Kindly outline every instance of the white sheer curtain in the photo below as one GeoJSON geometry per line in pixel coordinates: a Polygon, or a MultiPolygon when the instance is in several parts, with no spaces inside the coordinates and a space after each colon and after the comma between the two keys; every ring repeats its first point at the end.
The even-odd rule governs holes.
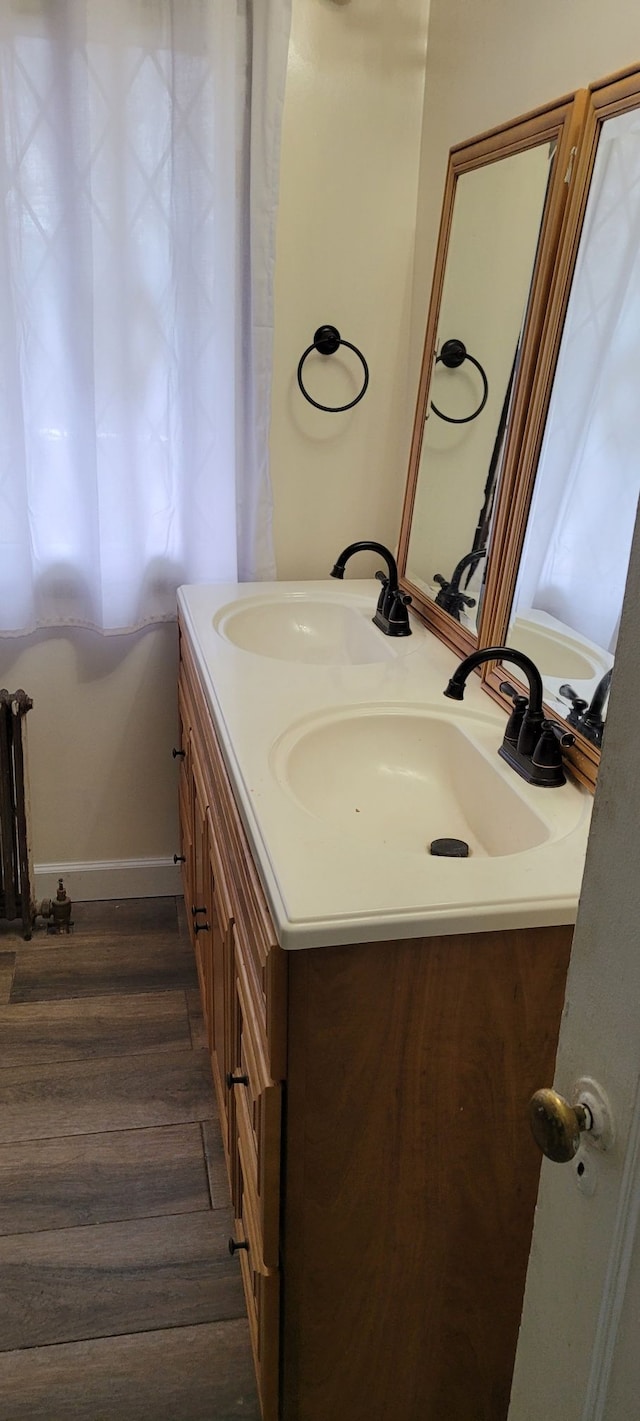
{"type": "Polygon", "coordinates": [[[537,609],[551,614],[608,651],[614,652],[640,488],[640,117],[638,110],[606,121],[601,134],[563,336],[522,560],[514,607],[537,609]]]}
{"type": "Polygon", "coordinates": [[[0,9],[0,633],[17,635],[38,627],[71,624],[121,632],[175,616],[175,588],[180,582],[273,576],[267,443],[270,391],[272,284],[279,141],[292,0],[14,0],[0,9]]]}

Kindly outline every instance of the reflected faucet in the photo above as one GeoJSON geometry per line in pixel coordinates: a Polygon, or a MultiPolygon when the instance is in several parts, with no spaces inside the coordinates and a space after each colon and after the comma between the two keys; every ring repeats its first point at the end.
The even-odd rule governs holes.
{"type": "Polygon", "coordinates": [[[499,754],[527,783],[541,787],[558,787],[566,783],[562,762],[561,747],[573,744],[574,736],[563,732],[560,726],[544,717],[542,706],[543,700],[543,687],[541,675],[534,662],[526,655],[510,647],[498,646],[478,650],[462,660],[444,691],[445,696],[459,701],[463,700],[466,681],[470,673],[487,661],[503,661],[512,663],[525,673],[529,688],[529,697],[518,694],[508,682],[503,682],[499,688],[513,700],[514,708],[508,720],[499,754]]]}
{"type": "Polygon", "coordinates": [[[346,563],[353,554],[363,551],[376,552],[386,560],[388,571],[388,576],[378,570],[376,577],[382,585],[373,622],[387,636],[407,636],[412,634],[407,608],[411,602],[411,597],[403,593],[398,586],[398,575],[397,566],[394,556],[385,546],[373,541],[358,541],[345,548],[336,561],[330,575],[341,580],[344,576],[346,563]]]}
{"type": "Polygon", "coordinates": [[[570,683],[560,686],[559,695],[571,702],[571,709],[566,718],[569,723],[594,744],[600,748],[605,727],[604,712],[610,690],[613,668],[610,668],[603,676],[597,685],[590,704],[579,696],[570,683]]]}
{"type": "Polygon", "coordinates": [[[469,569],[469,575],[467,579],[467,585],[481,559],[486,556],[486,546],[468,553],[458,562],[449,581],[439,572],[434,575],[434,581],[441,589],[434,602],[459,622],[462,607],[470,608],[476,606],[476,599],[469,596],[460,590],[460,580],[465,570],[469,569]]]}

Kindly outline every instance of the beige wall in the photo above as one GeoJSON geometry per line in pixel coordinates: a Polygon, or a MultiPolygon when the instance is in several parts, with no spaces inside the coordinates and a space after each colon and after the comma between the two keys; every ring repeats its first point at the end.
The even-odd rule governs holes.
{"type": "MultiPolygon", "coordinates": [[[[407,390],[407,358],[428,10],[428,0],[294,0],[289,72],[284,118],[276,280],[276,332],[271,441],[278,576],[285,578],[325,576],[345,543],[368,536],[396,547],[413,409],[407,390]],[[362,350],[370,366],[370,387],[362,402],[344,415],[321,413],[305,402],[296,384],[297,363],[319,324],[330,323],[362,350]]],[[[355,356],[341,352],[327,359],[313,354],[305,364],[305,383],[319,402],[344,404],[357,393],[360,368],[355,356]]],[[[362,557],[353,572],[364,577],[375,565],[362,557]]]]}
{"type": "MultiPolygon", "coordinates": [[[[378,538],[395,545],[407,447],[407,350],[429,0],[293,0],[293,25],[284,120],[276,281],[276,334],[273,400],[272,463],[278,567],[280,577],[325,575],[341,547],[355,536],[378,538]],[[350,415],[321,415],[304,402],[294,381],[298,359],[319,323],[331,322],[364,350],[372,371],[368,397],[350,415]]],[[[177,843],[175,767],[170,754],[175,735],[176,643],[174,626],[132,637],[106,639],[84,632],[0,642],[0,685],[23,685],[35,702],[29,721],[35,863],[171,859],[177,843]]],[[[337,402],[353,397],[350,370],[335,356],[330,370],[309,372],[309,384],[337,402]]],[[[123,879],[104,877],[120,894],[123,879]]],[[[362,577],[370,570],[363,558],[356,572],[362,577]]],[[[151,888],[161,879],[146,875],[151,888]]]]}
{"type": "Polygon", "coordinates": [[[414,283],[412,313],[411,369],[414,377],[420,361],[448,151],[451,146],[540,105],[582,87],[620,68],[640,62],[640,27],[636,0],[535,0],[431,0],[414,283]]]}
{"type": "MultiPolygon", "coordinates": [[[[0,684],[14,690],[22,685],[35,702],[27,720],[31,788],[33,853],[36,864],[59,864],[113,861],[170,859],[178,846],[176,814],[176,766],[171,757],[176,723],[177,636],[174,623],[133,636],[104,638],[79,628],[67,634],[41,633],[25,640],[0,640],[0,684]]],[[[81,897],[79,874],[68,890],[81,897]]],[[[163,883],[167,874],[149,878],[150,886],[163,883]]],[[[119,879],[116,895],[127,885],[119,879]]],[[[49,892],[50,883],[42,883],[42,893],[49,892]]]]}

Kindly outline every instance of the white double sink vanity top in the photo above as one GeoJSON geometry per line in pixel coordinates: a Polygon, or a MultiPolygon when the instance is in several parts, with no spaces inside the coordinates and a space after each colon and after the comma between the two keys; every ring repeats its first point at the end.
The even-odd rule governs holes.
{"type": "Polygon", "coordinates": [[[459,659],[413,616],[411,637],[387,638],[371,623],[381,586],[375,581],[197,585],[179,589],[179,606],[281,946],[288,949],[357,942],[572,923],[575,919],[583,869],[592,798],[574,783],[553,789],[530,787],[498,757],[506,718],[471,675],[462,704],[445,699],[442,693],[459,659]],[[468,858],[436,857],[429,852],[432,840],[458,838],[470,845],[468,858]]]}

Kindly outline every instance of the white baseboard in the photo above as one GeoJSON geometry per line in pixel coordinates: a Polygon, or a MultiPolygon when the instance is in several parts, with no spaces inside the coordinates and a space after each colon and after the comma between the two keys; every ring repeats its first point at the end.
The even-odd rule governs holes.
{"type": "Polygon", "coordinates": [[[34,896],[37,902],[43,899],[55,897],[58,880],[62,876],[67,894],[73,902],[127,899],[131,898],[180,895],[182,891],[180,868],[170,859],[130,859],[123,860],[46,864],[34,864],[34,896]]]}

